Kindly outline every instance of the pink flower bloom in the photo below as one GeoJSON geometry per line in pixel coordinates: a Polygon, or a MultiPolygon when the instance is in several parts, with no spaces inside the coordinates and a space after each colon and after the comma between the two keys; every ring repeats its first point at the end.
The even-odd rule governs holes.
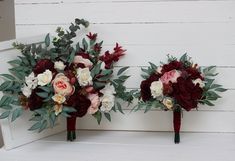
{"type": "Polygon", "coordinates": [[[88,98],[91,102],[91,104],[89,108],[88,109],[88,114],[93,114],[97,112],[99,108],[100,104],[100,100],[98,94],[97,93],[95,94],[90,94],[89,93],[88,98]]]}
{"type": "Polygon", "coordinates": [[[59,75],[58,73],[52,83],[53,85],[54,90],[56,94],[60,94],[64,96],[72,95],[74,91],[74,86],[71,85],[70,82],[69,78],[64,75],[63,73],[59,73],[59,75]]]}
{"type": "Polygon", "coordinates": [[[175,70],[171,70],[171,71],[164,73],[164,75],[159,79],[161,80],[163,84],[168,84],[169,82],[176,83],[177,82],[177,78],[179,78],[181,74],[179,71],[175,70]]]}
{"type": "Polygon", "coordinates": [[[83,56],[78,55],[74,57],[74,59],[73,63],[78,64],[84,64],[85,67],[91,68],[93,65],[93,63],[88,59],[81,57],[83,56]]]}

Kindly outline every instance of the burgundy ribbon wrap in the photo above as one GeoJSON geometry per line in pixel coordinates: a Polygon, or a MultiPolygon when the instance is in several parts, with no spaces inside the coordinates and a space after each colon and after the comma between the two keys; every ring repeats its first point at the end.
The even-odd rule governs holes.
{"type": "Polygon", "coordinates": [[[76,138],[76,117],[72,116],[71,117],[67,117],[67,140],[70,141],[74,141],[76,138]]]}
{"type": "Polygon", "coordinates": [[[179,110],[175,110],[173,113],[173,120],[174,128],[175,136],[174,141],[177,145],[180,141],[180,133],[181,119],[181,111],[179,110]]]}

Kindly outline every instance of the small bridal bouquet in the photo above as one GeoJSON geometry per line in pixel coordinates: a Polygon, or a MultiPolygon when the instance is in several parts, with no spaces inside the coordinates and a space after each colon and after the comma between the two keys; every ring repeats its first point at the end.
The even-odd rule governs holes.
{"type": "Polygon", "coordinates": [[[163,63],[158,67],[152,63],[150,63],[150,67],[141,70],[145,73],[141,76],[145,79],[141,82],[140,89],[140,99],[138,105],[133,109],[136,111],[144,108],[146,112],[153,108],[161,108],[162,110],[169,111],[167,110],[173,111],[173,120],[175,136],[174,143],[180,143],[180,137],[181,115],[183,110],[189,111],[198,108],[198,104],[213,106],[215,104],[211,103],[221,97],[217,93],[227,91],[220,85],[214,83],[215,79],[213,77],[219,73],[215,73],[215,66],[212,66],[204,68],[203,69],[193,62],[190,57],[185,54],[179,59],[169,55],[167,63],[163,63]]]}

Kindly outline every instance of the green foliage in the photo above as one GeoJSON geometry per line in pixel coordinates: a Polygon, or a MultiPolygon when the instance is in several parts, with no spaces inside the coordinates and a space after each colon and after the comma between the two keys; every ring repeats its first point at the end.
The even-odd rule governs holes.
{"type": "Polygon", "coordinates": [[[100,124],[102,119],[102,113],[99,111],[96,112],[96,113],[91,116],[95,117],[96,121],[97,119],[98,124],[100,124]]]}
{"type": "Polygon", "coordinates": [[[104,113],[104,115],[109,122],[111,122],[111,117],[109,113],[104,113]]]}

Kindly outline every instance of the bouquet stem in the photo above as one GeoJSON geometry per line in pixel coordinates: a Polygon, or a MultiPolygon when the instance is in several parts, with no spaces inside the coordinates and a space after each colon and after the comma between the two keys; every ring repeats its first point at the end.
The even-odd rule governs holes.
{"type": "Polygon", "coordinates": [[[76,138],[76,117],[71,116],[73,117],[68,117],[67,120],[67,140],[70,141],[74,141],[76,138]]]}
{"type": "Polygon", "coordinates": [[[174,129],[175,135],[174,140],[175,144],[179,144],[180,142],[180,133],[181,119],[181,110],[177,109],[178,110],[174,110],[173,115],[173,119],[174,129]]]}

